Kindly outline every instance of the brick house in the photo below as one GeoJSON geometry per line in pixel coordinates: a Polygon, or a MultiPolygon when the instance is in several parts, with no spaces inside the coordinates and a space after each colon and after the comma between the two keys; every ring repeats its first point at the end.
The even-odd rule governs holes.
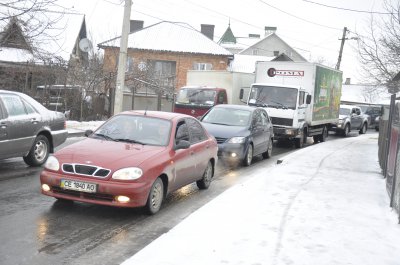
{"type": "MultiPolygon", "coordinates": [[[[171,106],[163,97],[173,94],[179,88],[186,85],[187,70],[226,70],[232,57],[231,53],[213,41],[214,25],[201,25],[201,33],[186,23],[163,21],[143,28],[143,21],[131,21],[131,33],[129,34],[128,45],[126,78],[124,91],[124,110],[145,108],[161,110],[171,110],[171,106]],[[158,99],[151,101],[151,96],[158,99]],[[141,96],[147,99],[140,101],[141,96]]],[[[104,71],[109,72],[110,76],[116,73],[119,53],[120,37],[100,43],[98,46],[104,50],[104,71]]]]}

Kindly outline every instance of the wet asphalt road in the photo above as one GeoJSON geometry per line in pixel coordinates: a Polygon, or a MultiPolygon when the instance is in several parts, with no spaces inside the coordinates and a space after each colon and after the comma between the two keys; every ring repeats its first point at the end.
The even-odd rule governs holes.
{"type": "MultiPolygon", "coordinates": [[[[97,264],[120,264],[155,239],[172,228],[186,217],[233,185],[243,182],[250,178],[253,171],[276,164],[277,159],[295,150],[292,146],[279,146],[274,145],[272,158],[263,161],[260,157],[255,158],[253,164],[249,167],[234,167],[226,165],[220,161],[213,181],[209,189],[201,192],[195,184],[184,187],[169,195],[163,205],[161,211],[154,216],[148,216],[139,209],[124,209],[80,203],[64,203],[40,194],[39,176],[41,168],[31,168],[26,166],[21,158],[0,161],[0,230],[1,234],[0,255],[0,264],[97,264]]],[[[65,145],[84,139],[79,137],[68,139],[65,145]]],[[[327,140],[341,140],[338,136],[332,135],[327,140]]],[[[309,138],[308,146],[312,144],[312,138],[309,138]]],[[[201,226],[197,229],[208,229],[201,226]]],[[[210,216],[211,219],[219,216],[210,216]]]]}

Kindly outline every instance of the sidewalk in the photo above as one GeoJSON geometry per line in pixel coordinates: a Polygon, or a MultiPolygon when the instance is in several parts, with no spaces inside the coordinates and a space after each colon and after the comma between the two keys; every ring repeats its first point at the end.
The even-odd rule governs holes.
{"type": "Polygon", "coordinates": [[[389,206],[389,200],[378,163],[377,148],[377,134],[368,134],[333,140],[301,149],[283,158],[283,163],[271,167],[258,170],[249,181],[231,188],[192,214],[171,230],[154,241],[122,264],[124,265],[139,264],[169,265],[238,264],[273,264],[297,264],[312,265],[351,264],[355,265],[400,264],[400,228],[396,214],[389,206]]]}

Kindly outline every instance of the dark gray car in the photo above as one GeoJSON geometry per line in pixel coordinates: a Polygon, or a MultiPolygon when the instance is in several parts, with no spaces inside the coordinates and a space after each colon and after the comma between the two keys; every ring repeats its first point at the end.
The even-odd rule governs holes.
{"type": "Polygon", "coordinates": [[[272,155],[273,139],[273,127],[267,112],[262,108],[258,108],[245,105],[237,105],[221,104],[215,106],[211,109],[201,118],[201,122],[208,132],[216,138],[218,145],[218,156],[224,160],[231,161],[241,161],[243,165],[248,166],[250,165],[254,156],[262,154],[263,158],[268,158],[272,155]]]}
{"type": "Polygon", "coordinates": [[[34,99],[22,93],[4,90],[0,90],[0,159],[4,159],[14,157],[22,157],[27,164],[31,166],[40,166],[46,161],[49,154],[53,152],[55,147],[65,142],[68,134],[65,128],[65,117],[63,113],[48,110],[34,99]]]}

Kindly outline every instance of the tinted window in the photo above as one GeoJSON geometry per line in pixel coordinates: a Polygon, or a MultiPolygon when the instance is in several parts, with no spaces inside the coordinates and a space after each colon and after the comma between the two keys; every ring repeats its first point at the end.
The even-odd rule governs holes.
{"type": "Polygon", "coordinates": [[[268,116],[266,112],[265,111],[261,111],[260,115],[261,117],[262,122],[264,126],[270,123],[269,117],[268,116]]]}
{"type": "Polygon", "coordinates": [[[190,141],[192,144],[195,143],[203,141],[207,139],[206,133],[205,133],[203,128],[197,120],[187,118],[186,121],[190,131],[190,141]]]}
{"type": "Polygon", "coordinates": [[[183,140],[190,141],[189,136],[189,131],[186,123],[184,122],[180,122],[179,124],[178,122],[175,138],[175,143],[178,144],[180,140],[183,140]]]}
{"type": "Polygon", "coordinates": [[[259,126],[263,125],[262,117],[261,116],[259,111],[255,111],[253,114],[253,125],[259,126]]]}
{"type": "Polygon", "coordinates": [[[10,95],[4,95],[3,98],[3,102],[7,111],[9,115],[10,116],[26,115],[25,109],[23,103],[19,97],[18,96],[10,95]]]}

